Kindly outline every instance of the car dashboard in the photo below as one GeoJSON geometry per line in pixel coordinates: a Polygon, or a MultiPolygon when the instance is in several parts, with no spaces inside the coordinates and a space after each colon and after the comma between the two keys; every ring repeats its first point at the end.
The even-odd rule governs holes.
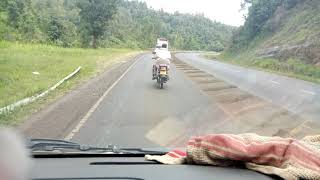
{"type": "Polygon", "coordinates": [[[190,179],[203,180],[217,180],[221,179],[228,180],[269,180],[274,178],[249,170],[237,168],[228,168],[211,166],[189,165],[166,165],[151,161],[147,161],[142,157],[36,157],[34,160],[33,167],[31,173],[31,179],[36,180],[80,180],[87,180],[104,179],[108,180],[112,179],[123,180],[143,180],[148,179],[152,180],[175,179],[182,179],[186,180],[190,179]]]}

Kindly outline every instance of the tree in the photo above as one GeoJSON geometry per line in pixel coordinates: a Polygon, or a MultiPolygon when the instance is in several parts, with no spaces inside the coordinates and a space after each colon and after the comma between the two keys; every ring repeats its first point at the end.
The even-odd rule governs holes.
{"type": "MultiPolygon", "coordinates": [[[[112,16],[116,13],[117,9],[117,0],[81,0],[83,1],[79,1],[78,6],[81,10],[79,14],[81,19],[81,23],[83,32],[82,34],[92,37],[92,46],[93,48],[97,48],[97,42],[103,35],[105,31],[108,21],[112,19],[112,16]]],[[[90,39],[87,36],[86,40],[90,39]]]]}
{"type": "Polygon", "coordinates": [[[20,19],[25,7],[24,1],[19,0],[17,1],[11,1],[7,2],[8,21],[8,23],[14,28],[18,28],[19,26],[20,19]]]}
{"type": "Polygon", "coordinates": [[[20,39],[33,42],[39,42],[41,38],[42,34],[38,27],[37,16],[33,8],[32,4],[32,0],[10,0],[8,1],[7,2],[7,9],[8,19],[7,21],[10,26],[18,32],[20,33],[21,37],[17,39],[20,39]]]}
{"type": "Polygon", "coordinates": [[[246,20],[244,25],[237,30],[234,34],[232,38],[232,43],[230,49],[230,51],[236,52],[236,51],[247,47],[250,43],[253,40],[260,35],[264,33],[261,32],[266,32],[269,30],[265,28],[264,28],[269,19],[273,16],[279,6],[283,5],[285,2],[289,2],[290,5],[294,4],[294,2],[298,1],[302,1],[300,0],[243,0],[243,2],[241,6],[244,8],[248,7],[248,15],[246,16],[246,20]]]}
{"type": "Polygon", "coordinates": [[[184,14],[176,12],[172,14],[159,10],[150,9],[145,2],[138,1],[118,0],[0,0],[0,39],[40,42],[52,44],[65,47],[103,47],[150,48],[154,46],[156,38],[163,37],[168,38],[170,42],[170,47],[178,49],[202,50],[221,50],[229,43],[232,33],[235,28],[220,23],[214,22],[200,14],[198,15],[184,14]]]}

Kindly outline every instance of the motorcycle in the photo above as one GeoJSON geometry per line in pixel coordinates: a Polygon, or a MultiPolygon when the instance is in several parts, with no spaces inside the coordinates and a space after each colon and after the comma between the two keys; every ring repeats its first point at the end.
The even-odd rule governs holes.
{"type": "Polygon", "coordinates": [[[157,84],[158,84],[160,89],[163,89],[164,84],[167,83],[167,82],[169,79],[168,71],[169,69],[168,65],[164,64],[160,64],[155,70],[156,71],[154,75],[153,79],[157,80],[157,84]]]}

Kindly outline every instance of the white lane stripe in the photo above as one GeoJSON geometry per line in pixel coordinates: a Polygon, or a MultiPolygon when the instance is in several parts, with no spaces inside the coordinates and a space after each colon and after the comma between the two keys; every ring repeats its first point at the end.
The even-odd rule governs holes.
{"type": "Polygon", "coordinates": [[[129,71],[140,59],[142,57],[138,57],[138,58],[123,74],[110,86],[98,100],[90,109],[87,113],[81,120],[77,125],[64,139],[65,140],[70,141],[74,136],[79,131],[89,118],[92,114],[97,108],[103,100],[110,92],[120,81],[129,71]]]}
{"type": "Polygon", "coordinates": [[[316,93],[311,91],[305,90],[300,90],[303,92],[310,95],[316,95],[316,93]]]}
{"type": "Polygon", "coordinates": [[[280,83],[276,81],[270,80],[271,83],[278,84],[279,86],[280,83]]]}

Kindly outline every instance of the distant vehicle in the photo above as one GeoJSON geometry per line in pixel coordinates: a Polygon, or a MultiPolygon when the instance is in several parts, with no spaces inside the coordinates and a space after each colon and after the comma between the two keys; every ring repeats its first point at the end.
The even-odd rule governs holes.
{"type": "Polygon", "coordinates": [[[155,50],[154,48],[153,54],[156,54],[157,51],[162,50],[169,50],[169,41],[165,38],[158,38],[156,43],[155,50]]]}
{"type": "Polygon", "coordinates": [[[165,49],[169,50],[169,41],[165,38],[158,38],[157,41],[156,47],[160,49],[165,49]]]}

